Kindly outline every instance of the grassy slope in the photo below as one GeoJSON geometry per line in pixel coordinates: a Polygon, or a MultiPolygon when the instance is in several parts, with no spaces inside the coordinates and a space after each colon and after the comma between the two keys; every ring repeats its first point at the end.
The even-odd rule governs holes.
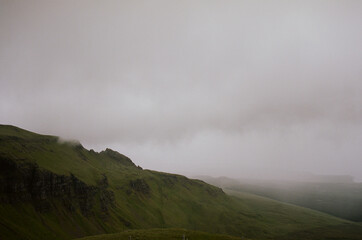
{"type": "Polygon", "coordinates": [[[362,183],[314,183],[292,182],[282,182],[278,183],[268,182],[241,184],[231,187],[235,190],[253,193],[258,195],[293,204],[317,210],[342,218],[358,222],[362,222],[362,183]]]}
{"type": "MultiPolygon", "coordinates": [[[[109,218],[104,219],[96,209],[94,215],[86,218],[80,212],[70,213],[55,201],[50,212],[42,213],[36,212],[30,204],[20,204],[16,206],[2,204],[0,208],[0,234],[7,239],[65,239],[81,236],[122,231],[131,228],[167,228],[174,227],[260,239],[277,239],[306,231],[319,228],[326,229],[337,229],[347,226],[353,229],[353,236],[362,236],[362,228],[349,222],[310,210],[266,200],[260,201],[244,196],[240,198],[227,196],[219,189],[198,180],[191,180],[183,176],[140,169],[133,165],[127,157],[110,150],[99,153],[87,150],[76,144],[60,143],[56,137],[35,134],[12,126],[0,126],[0,156],[12,159],[19,162],[35,162],[42,168],[58,174],[68,175],[72,174],[89,185],[96,185],[106,174],[109,184],[109,189],[115,193],[116,206],[111,210],[109,218]],[[141,178],[150,188],[149,194],[130,190],[130,182],[141,178]]],[[[319,236],[314,239],[323,239],[319,236]]]]}
{"type": "Polygon", "coordinates": [[[184,229],[176,229],[171,228],[167,229],[158,229],[136,230],[128,230],[123,232],[112,234],[106,234],[87,237],[78,240],[127,240],[131,239],[144,240],[155,240],[153,239],[164,240],[183,239],[184,235],[185,239],[210,240],[241,240],[242,238],[235,237],[227,235],[211,234],[203,232],[197,231],[192,231],[184,229]]]}
{"type": "Polygon", "coordinates": [[[287,239],[301,239],[305,240],[314,239],[321,239],[319,240],[327,239],[362,239],[362,225],[357,223],[353,223],[346,221],[343,223],[336,225],[331,225],[324,221],[322,216],[329,218],[334,218],[326,214],[301,207],[284,203],[248,193],[244,192],[230,190],[226,190],[227,193],[238,198],[247,205],[246,209],[252,210],[255,215],[263,216],[263,219],[269,221],[278,223],[277,225],[273,225],[274,230],[288,234],[282,234],[275,237],[280,240],[287,239]],[[304,223],[301,226],[295,223],[304,223]],[[290,232],[290,228],[294,229],[290,232]]]}
{"type": "Polygon", "coordinates": [[[236,191],[249,193],[300,206],[323,212],[341,218],[357,222],[362,222],[362,183],[346,182],[310,182],[288,181],[266,180],[261,180],[243,179],[237,180],[224,177],[215,178],[206,176],[200,176],[201,179],[213,185],[236,191]]]}

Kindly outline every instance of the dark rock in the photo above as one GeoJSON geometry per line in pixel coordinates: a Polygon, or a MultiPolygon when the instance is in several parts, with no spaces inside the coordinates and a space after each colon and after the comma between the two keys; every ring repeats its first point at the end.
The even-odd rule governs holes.
{"type": "Polygon", "coordinates": [[[0,156],[0,202],[13,204],[11,203],[23,202],[32,203],[35,209],[42,212],[49,211],[55,202],[59,202],[65,206],[70,212],[80,208],[81,213],[86,216],[93,214],[96,200],[100,202],[101,209],[107,216],[109,208],[114,206],[114,192],[107,190],[108,182],[106,175],[101,179],[98,186],[90,186],[83,182],[72,174],[70,176],[60,175],[39,168],[37,164],[21,162],[16,163],[11,160],[0,156]]]}
{"type": "Polygon", "coordinates": [[[136,166],[132,161],[132,160],[124,155],[119,153],[120,152],[114,151],[111,149],[107,148],[106,150],[101,152],[100,154],[104,154],[120,163],[125,166],[130,166],[134,167],[136,166]]]}
{"type": "Polygon", "coordinates": [[[135,180],[131,180],[129,183],[130,188],[136,192],[140,193],[144,195],[149,195],[151,190],[149,186],[145,180],[143,179],[137,179],[135,180]]]}

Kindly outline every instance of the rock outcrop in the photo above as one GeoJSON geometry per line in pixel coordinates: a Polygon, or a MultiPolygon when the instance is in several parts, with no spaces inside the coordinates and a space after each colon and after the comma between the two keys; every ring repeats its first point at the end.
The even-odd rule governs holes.
{"type": "Polygon", "coordinates": [[[56,174],[52,172],[39,168],[37,164],[20,161],[15,162],[0,156],[0,202],[7,203],[11,203],[24,202],[33,204],[37,211],[49,211],[54,204],[62,204],[70,211],[74,211],[78,208],[84,216],[92,215],[96,204],[96,200],[100,202],[101,211],[107,215],[110,207],[114,206],[114,192],[107,190],[108,184],[107,176],[103,175],[103,177],[96,186],[90,186],[85,183],[72,174],[69,176],[56,174]]]}

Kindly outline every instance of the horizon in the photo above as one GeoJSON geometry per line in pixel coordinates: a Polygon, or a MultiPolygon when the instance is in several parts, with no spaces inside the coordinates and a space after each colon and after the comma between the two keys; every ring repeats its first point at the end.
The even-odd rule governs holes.
{"type": "MultiPolygon", "coordinates": [[[[232,176],[228,175],[211,175],[203,174],[195,172],[179,171],[173,172],[168,171],[168,172],[174,174],[183,175],[191,179],[200,178],[202,181],[202,177],[221,178],[226,178],[235,180],[239,181],[246,180],[259,180],[263,181],[268,180],[275,181],[308,182],[317,182],[324,181],[332,183],[338,183],[338,181],[331,181],[324,178],[333,177],[350,177],[353,183],[362,183],[362,180],[355,177],[351,175],[331,174],[321,174],[309,172],[280,172],[276,172],[269,174],[265,176],[251,175],[242,175],[244,176],[236,175],[232,176]],[[319,177],[322,179],[317,180],[315,179],[319,177]]],[[[51,135],[45,134],[40,135],[57,137],[59,143],[67,143],[74,144],[83,146],[87,151],[93,151],[99,153],[108,149],[115,151],[114,149],[106,147],[99,150],[95,150],[91,148],[88,148],[82,144],[79,140],[75,139],[64,139],[60,136],[51,135]]],[[[167,172],[167,171],[161,171],[159,169],[149,168],[145,168],[137,163],[137,159],[130,158],[132,162],[137,165],[149,170],[161,172],[167,172]]],[[[9,124],[0,124],[0,125],[13,127],[23,129],[21,130],[29,131],[36,134],[41,134],[36,132],[13,125],[9,124]]],[[[128,157],[130,157],[121,152],[118,152],[128,157]]]]}

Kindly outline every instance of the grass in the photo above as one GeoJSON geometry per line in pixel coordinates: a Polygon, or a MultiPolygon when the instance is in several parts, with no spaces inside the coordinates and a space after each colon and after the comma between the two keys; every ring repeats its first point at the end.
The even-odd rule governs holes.
{"type": "Polygon", "coordinates": [[[323,212],[341,218],[357,222],[362,222],[362,183],[351,182],[348,177],[332,176],[321,178],[316,178],[314,182],[272,180],[232,179],[226,177],[214,178],[206,176],[199,176],[210,184],[234,191],[254,194],[283,202],[289,203],[323,212]]]}
{"type": "Polygon", "coordinates": [[[255,183],[251,182],[248,184],[245,183],[228,187],[234,190],[253,193],[258,195],[285,202],[317,210],[342,218],[358,222],[362,222],[362,183],[329,183],[307,182],[257,182],[255,183]]]}
{"type": "Polygon", "coordinates": [[[78,239],[79,240],[132,240],[130,239],[139,240],[181,240],[185,239],[192,240],[238,240],[247,239],[243,238],[235,237],[227,235],[213,234],[197,231],[192,231],[184,229],[178,229],[171,228],[167,229],[152,229],[132,230],[128,230],[123,232],[112,234],[106,234],[87,237],[78,239]]]}
{"type": "Polygon", "coordinates": [[[261,217],[260,221],[268,223],[265,227],[265,231],[271,231],[265,237],[265,239],[301,239],[305,240],[310,239],[318,239],[322,240],[333,239],[362,239],[362,225],[360,224],[337,218],[324,213],[289,204],[284,203],[267,198],[248,193],[230,190],[226,190],[227,193],[239,199],[245,204],[244,209],[248,209],[255,216],[259,216],[261,217]]]}

